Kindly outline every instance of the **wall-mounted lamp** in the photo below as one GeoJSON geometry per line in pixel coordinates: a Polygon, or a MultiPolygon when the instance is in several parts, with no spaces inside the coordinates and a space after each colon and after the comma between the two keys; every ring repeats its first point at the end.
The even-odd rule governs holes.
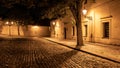
{"type": "Polygon", "coordinates": [[[12,22],[7,21],[5,24],[7,25],[11,25],[10,26],[14,24],[13,20],[12,22]]]}
{"type": "Polygon", "coordinates": [[[9,24],[8,20],[5,24],[9,25],[7,24],[9,24]]]}
{"type": "Polygon", "coordinates": [[[52,22],[53,25],[55,25],[55,22],[52,22]]]}
{"type": "Polygon", "coordinates": [[[87,10],[85,9],[82,10],[83,15],[86,15],[87,14],[87,10]]]}
{"type": "Polygon", "coordinates": [[[82,10],[83,15],[85,15],[85,19],[86,18],[90,20],[92,20],[92,16],[86,16],[87,12],[87,10],[85,9],[82,10]]]}
{"type": "Polygon", "coordinates": [[[12,24],[14,24],[13,20],[11,23],[12,24]]]}

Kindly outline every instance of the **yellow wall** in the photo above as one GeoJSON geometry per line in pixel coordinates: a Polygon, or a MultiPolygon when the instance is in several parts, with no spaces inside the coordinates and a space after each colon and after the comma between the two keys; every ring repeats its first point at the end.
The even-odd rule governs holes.
{"type": "Polygon", "coordinates": [[[74,20],[73,17],[67,17],[67,16],[64,18],[58,19],[51,22],[51,37],[61,39],[65,39],[65,32],[66,34],[66,39],[76,39],[76,29],[75,22],[72,20],[74,20]],[[73,34],[73,25],[74,27],[74,37],[73,34]],[[66,29],[66,32],[63,30],[66,29]],[[53,24],[54,23],[56,24],[53,24]]]}
{"type": "MultiPolygon", "coordinates": [[[[40,36],[38,37],[49,36],[50,34],[49,27],[41,26],[32,26],[28,25],[30,26],[21,26],[19,27],[20,35],[21,36],[40,36]]],[[[1,27],[3,28],[2,29],[1,34],[8,35],[13,35],[17,36],[18,34],[18,26],[14,25],[11,26],[5,25],[1,27]]]]}
{"type": "MultiPolygon", "coordinates": [[[[119,12],[120,14],[120,8],[119,10],[120,6],[120,0],[96,0],[96,3],[89,4],[87,5],[88,4],[85,5],[88,11],[88,14],[85,16],[91,16],[92,18],[92,20],[89,20],[88,21],[86,24],[88,24],[89,28],[88,26],[88,32],[87,41],[90,41],[90,34],[92,31],[93,37],[93,42],[99,42],[109,44],[120,44],[120,38],[119,33],[120,35],[120,31],[119,28],[120,30],[119,24],[120,20],[119,22],[120,17],[119,12]],[[109,28],[110,26],[109,34],[109,38],[103,38],[103,22],[109,22],[109,28]],[[90,25],[90,21],[93,23],[91,24],[90,25]],[[110,17],[111,16],[113,17],[110,17]]],[[[85,19],[84,20],[85,22],[85,19]]]]}

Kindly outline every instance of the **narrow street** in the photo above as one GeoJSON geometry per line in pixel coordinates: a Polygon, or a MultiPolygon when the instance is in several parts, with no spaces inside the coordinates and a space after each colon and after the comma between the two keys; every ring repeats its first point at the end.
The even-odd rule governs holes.
{"type": "Polygon", "coordinates": [[[2,38],[4,39],[0,39],[0,68],[120,68],[120,64],[107,60],[94,56],[78,51],[65,47],[55,43],[49,41],[42,38],[14,38],[10,39],[6,38],[7,39],[2,38]]]}

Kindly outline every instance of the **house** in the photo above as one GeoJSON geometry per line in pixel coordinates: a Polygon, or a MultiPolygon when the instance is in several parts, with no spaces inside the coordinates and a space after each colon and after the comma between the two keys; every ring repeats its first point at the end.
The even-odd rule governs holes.
{"type": "MultiPolygon", "coordinates": [[[[119,16],[120,10],[120,0],[87,0],[87,3],[83,5],[83,9],[86,9],[87,10],[87,14],[84,15],[83,13],[82,18],[82,23],[83,39],[84,41],[93,42],[97,42],[107,44],[111,44],[120,45],[120,38],[119,33],[120,35],[120,29],[119,25],[120,21],[120,14],[119,16]]],[[[56,20],[51,22],[51,30],[52,28],[51,37],[52,37],[60,39],[76,39],[76,27],[75,23],[74,18],[71,13],[69,10],[69,12],[67,12],[71,15],[69,16],[67,16],[63,18],[59,19],[56,20]]]]}
{"type": "Polygon", "coordinates": [[[76,39],[76,23],[73,16],[72,17],[72,12],[71,14],[70,10],[68,10],[67,15],[63,18],[61,18],[51,21],[50,27],[51,25],[51,37],[59,39],[76,39]]]}

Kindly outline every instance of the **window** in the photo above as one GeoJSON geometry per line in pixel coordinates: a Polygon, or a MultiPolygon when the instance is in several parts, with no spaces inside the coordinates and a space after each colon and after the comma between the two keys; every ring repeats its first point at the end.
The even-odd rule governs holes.
{"type": "Polygon", "coordinates": [[[109,22],[104,22],[103,25],[103,37],[105,38],[109,38],[109,22]]]}
{"type": "Polygon", "coordinates": [[[75,27],[74,26],[72,27],[73,31],[73,37],[75,34],[75,27]]]}
{"type": "Polygon", "coordinates": [[[87,25],[84,25],[85,29],[85,35],[87,38],[87,25]]]}

